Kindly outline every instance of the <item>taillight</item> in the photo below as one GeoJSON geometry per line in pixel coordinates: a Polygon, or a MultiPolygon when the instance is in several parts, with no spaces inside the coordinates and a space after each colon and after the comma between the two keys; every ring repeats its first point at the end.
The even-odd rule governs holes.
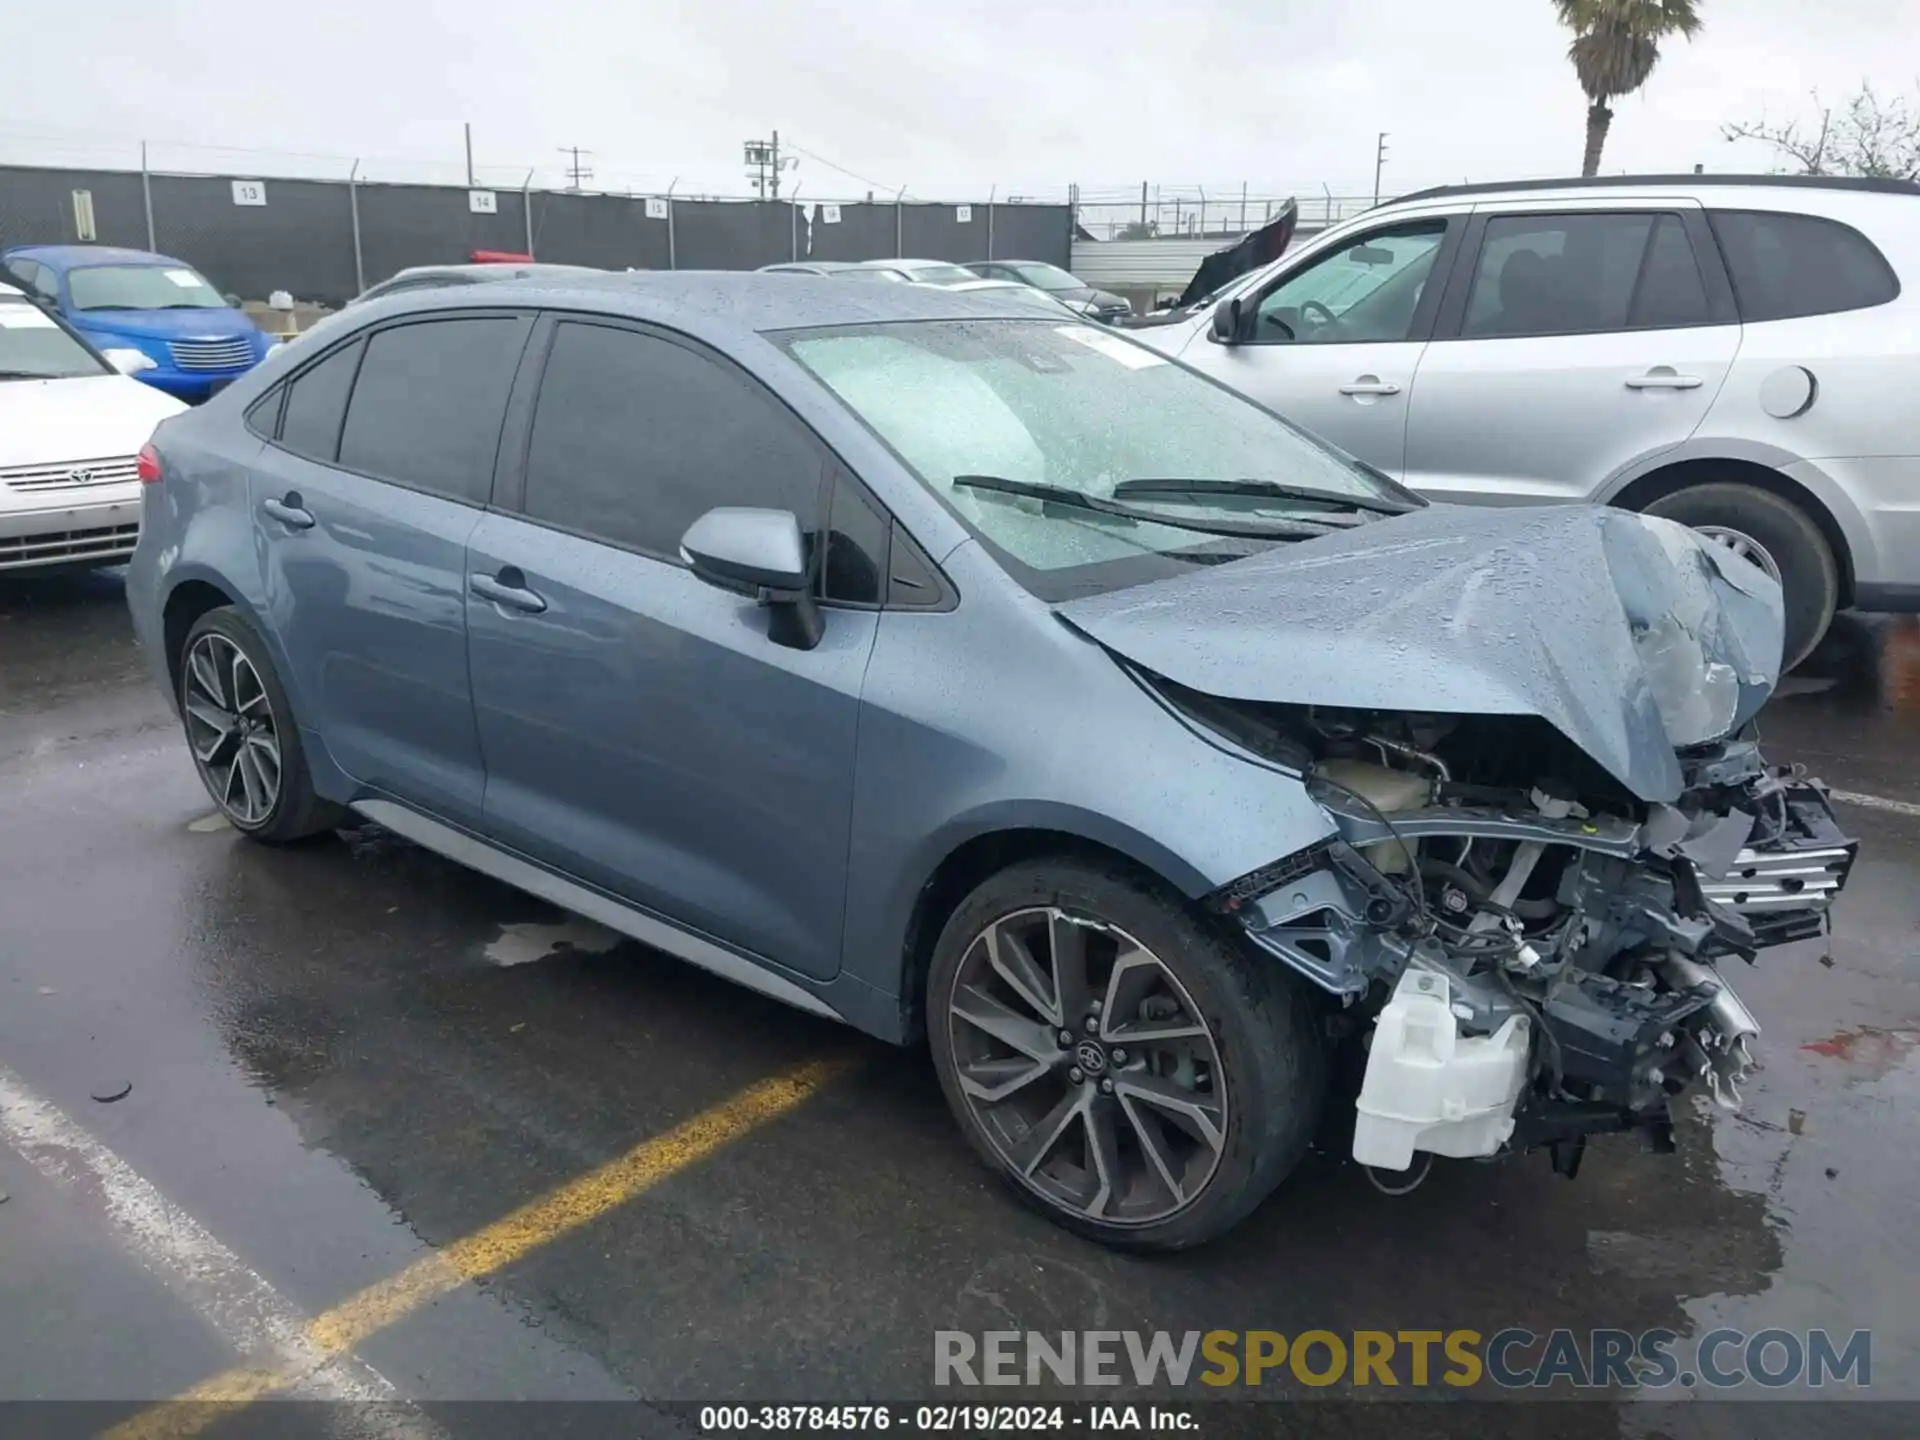
{"type": "Polygon", "coordinates": [[[137,478],[142,483],[157,483],[162,480],[163,474],[160,459],[152,443],[142,445],[137,457],[137,478]]]}

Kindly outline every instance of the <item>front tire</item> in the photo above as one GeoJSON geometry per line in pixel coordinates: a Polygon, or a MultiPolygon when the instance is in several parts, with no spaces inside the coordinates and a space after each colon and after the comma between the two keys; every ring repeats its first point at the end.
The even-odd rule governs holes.
{"type": "Polygon", "coordinates": [[[266,844],[287,844],[336,827],[344,813],[315,794],[291,707],[260,635],[232,606],[221,606],[198,617],[183,641],[179,659],[179,707],[188,744],[204,785],[226,819],[242,834],[266,844]]]}
{"type": "Polygon", "coordinates": [[[1731,548],[1775,575],[1782,588],[1786,612],[1782,672],[1794,668],[1811,653],[1830,626],[1840,594],[1840,571],[1831,547],[1818,525],[1798,506],[1779,495],[1753,485],[1728,481],[1689,486],[1646,505],[1645,513],[1678,521],[1731,548]]]}
{"type": "Polygon", "coordinates": [[[1021,863],[987,879],[955,909],[936,944],[927,987],[927,1032],[941,1086],[971,1145],[1025,1200],[1066,1228],[1119,1249],[1168,1250],[1200,1244],[1232,1228],[1270,1194],[1305,1152],[1326,1094],[1327,1055],[1314,998],[1290,972],[1249,955],[1203,924],[1179,898],[1125,869],[1060,858],[1021,863]]]}

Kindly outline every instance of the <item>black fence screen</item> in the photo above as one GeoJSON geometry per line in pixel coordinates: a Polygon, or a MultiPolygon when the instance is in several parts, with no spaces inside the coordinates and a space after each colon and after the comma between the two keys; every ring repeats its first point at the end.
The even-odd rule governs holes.
{"type": "Polygon", "coordinates": [[[207,176],[0,166],[0,249],[19,245],[87,242],[157,251],[192,264],[224,292],[255,301],[284,290],[298,300],[335,305],[409,265],[467,262],[477,250],[532,255],[538,260],[619,269],[746,269],[795,259],[858,260],[904,256],[965,262],[997,257],[1069,263],[1073,211],[1065,205],[681,200],[539,191],[477,191],[444,186],[207,176]]]}

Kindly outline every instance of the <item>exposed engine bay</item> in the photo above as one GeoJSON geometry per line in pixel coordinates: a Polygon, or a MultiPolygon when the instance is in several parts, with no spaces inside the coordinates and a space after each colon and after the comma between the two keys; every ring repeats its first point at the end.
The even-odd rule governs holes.
{"type": "Polygon", "coordinates": [[[1751,964],[1760,949],[1822,934],[1856,848],[1838,828],[1820,782],[1763,762],[1749,726],[1732,738],[1677,751],[1684,787],[1672,802],[1643,801],[1552,726],[1533,716],[1427,715],[1225,700],[1160,681],[1155,687],[1190,719],[1304,779],[1339,833],[1215,891],[1209,907],[1241,924],[1253,942],[1341,1000],[1341,1020],[1367,1049],[1352,1151],[1379,1171],[1407,1171],[1421,1154],[1471,1158],[1546,1146],[1560,1171],[1574,1173],[1589,1134],[1640,1129],[1660,1148],[1671,1148],[1670,1099],[1697,1086],[1723,1106],[1737,1106],[1760,1028],[1725,975],[1734,957],[1751,964]]]}

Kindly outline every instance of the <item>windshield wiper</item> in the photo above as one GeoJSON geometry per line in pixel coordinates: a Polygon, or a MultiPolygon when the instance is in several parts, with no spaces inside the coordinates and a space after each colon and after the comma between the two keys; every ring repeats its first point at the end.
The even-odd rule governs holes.
{"type": "Polygon", "coordinates": [[[69,378],[45,372],[35,372],[8,369],[0,371],[0,380],[11,380],[69,378]]]}
{"type": "Polygon", "coordinates": [[[1115,487],[1114,496],[1120,498],[1155,496],[1214,495],[1295,500],[1394,515],[1406,513],[1415,507],[1388,499],[1252,479],[1137,479],[1123,482],[1115,487]]]}
{"type": "Polygon", "coordinates": [[[1320,523],[1301,521],[1271,521],[1247,522],[1178,516],[1123,505],[1067,487],[989,475],[964,474],[953,477],[953,486],[1032,499],[1140,522],[1159,524],[1195,532],[1241,538],[1315,538],[1331,533],[1333,527],[1320,523]]]}

